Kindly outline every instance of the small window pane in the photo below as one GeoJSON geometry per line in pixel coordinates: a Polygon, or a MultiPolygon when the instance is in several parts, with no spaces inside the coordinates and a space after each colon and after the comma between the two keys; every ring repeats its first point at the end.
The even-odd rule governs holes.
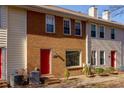
{"type": "Polygon", "coordinates": [[[75,35],[81,35],[81,26],[80,22],[76,22],[75,25],[75,35]]]}
{"type": "Polygon", "coordinates": [[[111,29],[111,39],[115,39],[115,29],[111,29]]]}
{"type": "Polygon", "coordinates": [[[66,65],[67,67],[74,66],[80,66],[80,51],[66,51],[66,65]]]}
{"type": "Polygon", "coordinates": [[[64,34],[70,34],[70,21],[68,20],[64,20],[64,34]]]}
{"type": "Polygon", "coordinates": [[[96,37],[96,25],[95,24],[91,24],[91,37],[96,37]]]}
{"type": "Polygon", "coordinates": [[[100,38],[104,38],[104,26],[100,26],[100,38]]]}
{"type": "Polygon", "coordinates": [[[55,21],[54,16],[48,15],[46,16],[46,20],[47,32],[54,32],[54,27],[55,21]]]}
{"type": "Polygon", "coordinates": [[[104,51],[100,51],[100,65],[104,65],[105,59],[105,52],[104,51]]]}

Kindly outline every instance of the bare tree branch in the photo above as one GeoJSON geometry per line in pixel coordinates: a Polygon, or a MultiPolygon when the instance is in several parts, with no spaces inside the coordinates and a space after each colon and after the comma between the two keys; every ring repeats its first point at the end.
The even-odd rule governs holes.
{"type": "Polygon", "coordinates": [[[116,16],[124,14],[124,5],[113,5],[109,6],[109,9],[112,15],[112,16],[116,16]]]}

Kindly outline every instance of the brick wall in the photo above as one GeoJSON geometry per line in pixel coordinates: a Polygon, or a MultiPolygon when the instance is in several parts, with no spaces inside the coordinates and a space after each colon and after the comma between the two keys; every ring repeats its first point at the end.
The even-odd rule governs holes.
{"type": "MultiPolygon", "coordinates": [[[[56,33],[45,33],[45,15],[44,13],[40,13],[31,11],[28,11],[27,16],[28,14],[27,21],[28,29],[27,33],[28,33],[27,37],[27,41],[28,45],[27,47],[28,53],[27,51],[28,59],[28,70],[30,71],[34,69],[34,67],[39,67],[40,69],[40,49],[51,49],[53,55],[55,52],[61,56],[56,58],[52,57],[51,64],[51,68],[52,74],[53,74],[57,77],[63,77],[64,75],[64,71],[66,68],[66,63],[65,54],[66,50],[70,49],[75,50],[81,50],[82,52],[82,63],[85,63],[86,61],[86,49],[85,42],[86,44],[85,37],[86,37],[85,32],[85,22],[82,21],[82,26],[83,30],[82,37],[78,37],[73,35],[69,36],[64,36],[63,33],[63,17],[55,16],[55,27],[56,33]]],[[[81,74],[81,72],[82,68],[74,68],[76,69],[71,69],[69,70],[72,76],[73,75],[77,75],[81,74]]],[[[72,33],[74,33],[74,19],[71,19],[71,25],[72,23],[71,30],[72,28],[72,33]]]]}

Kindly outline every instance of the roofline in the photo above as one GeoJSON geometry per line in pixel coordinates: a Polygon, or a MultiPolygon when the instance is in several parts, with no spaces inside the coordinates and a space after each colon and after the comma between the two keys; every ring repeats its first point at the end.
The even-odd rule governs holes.
{"type": "Polygon", "coordinates": [[[49,13],[53,14],[53,12],[57,15],[62,16],[73,17],[73,18],[82,20],[90,22],[100,23],[105,24],[111,26],[113,26],[114,24],[115,27],[124,29],[124,24],[119,23],[110,21],[108,20],[101,19],[89,16],[90,15],[86,15],[82,13],[81,13],[71,10],[62,8],[57,6],[49,5],[20,5],[22,6],[16,5],[16,7],[19,7],[34,11],[41,12],[49,13]]]}

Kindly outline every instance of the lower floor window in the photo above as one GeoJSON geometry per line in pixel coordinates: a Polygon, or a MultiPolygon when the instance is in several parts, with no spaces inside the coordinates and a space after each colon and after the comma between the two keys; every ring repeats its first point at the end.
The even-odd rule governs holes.
{"type": "Polygon", "coordinates": [[[81,55],[80,51],[66,51],[66,65],[67,67],[74,66],[80,66],[80,61],[81,63],[80,56],[81,58],[80,53],[81,55]]]}
{"type": "Polygon", "coordinates": [[[104,51],[100,51],[100,65],[104,65],[105,61],[105,52],[104,51]]]}
{"type": "Polygon", "coordinates": [[[91,65],[96,65],[96,58],[97,54],[96,56],[96,51],[92,51],[91,56],[91,65]]]}

